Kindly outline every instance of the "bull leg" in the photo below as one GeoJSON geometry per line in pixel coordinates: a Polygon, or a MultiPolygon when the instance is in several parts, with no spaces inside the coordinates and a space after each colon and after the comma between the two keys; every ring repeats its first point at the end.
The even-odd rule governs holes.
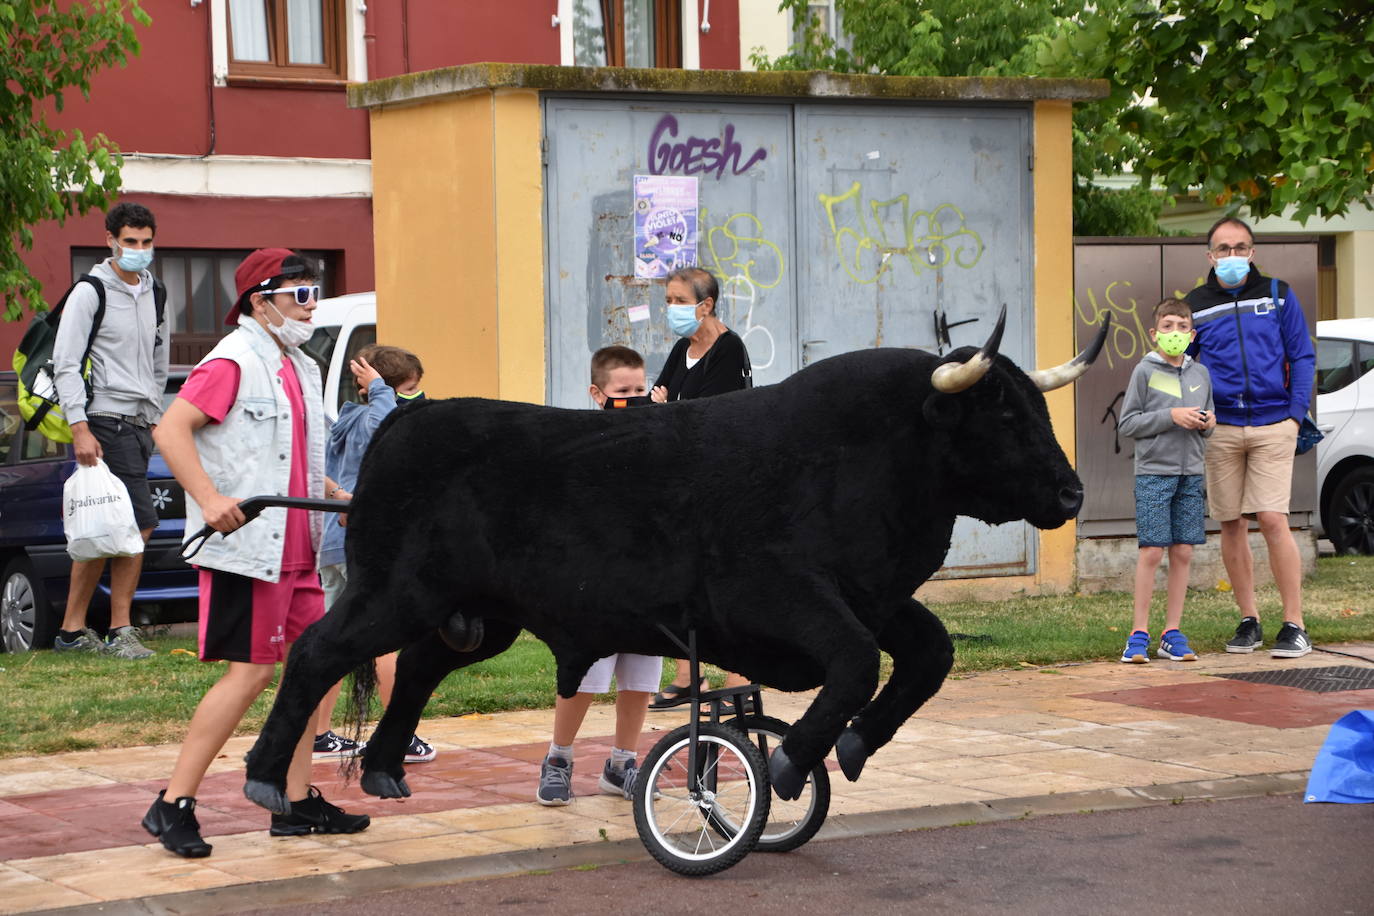
{"type": "Polygon", "coordinates": [[[353,611],[366,611],[369,603],[351,584],[331,612],[308,628],[295,643],[282,676],[277,697],[257,741],[247,755],[245,795],[255,803],[275,813],[288,813],[290,808],[285,791],[285,778],[293,750],[324,694],[348,672],[384,653],[398,650],[437,628],[442,619],[427,622],[416,615],[392,615],[388,627],[377,627],[368,614],[353,611]]]}
{"type": "Polygon", "coordinates": [[[403,650],[397,661],[396,678],[391,699],[364,752],[361,787],[369,794],[385,798],[409,797],[410,791],[405,782],[403,764],[404,754],[430,696],[448,674],[458,669],[495,656],[506,650],[519,635],[520,627],[505,620],[484,621],[484,634],[481,644],[474,650],[466,652],[454,651],[445,640],[430,634],[403,650]]]}
{"type": "Polygon", "coordinates": [[[868,758],[891,739],[899,727],[938,691],[951,667],[953,660],[953,645],[941,621],[918,601],[911,599],[909,604],[891,617],[878,636],[879,647],[890,654],[894,664],[892,676],[876,697],[850,723],[837,740],[836,755],[845,776],[852,781],[856,780],[868,758]]]}
{"type": "Polygon", "coordinates": [[[806,712],[789,728],[783,741],[770,757],[769,770],[773,787],[780,797],[789,800],[799,798],[808,774],[827,754],[851,717],[871,698],[878,684],[879,654],[874,637],[838,599],[831,600],[824,609],[818,607],[813,594],[808,602],[796,601],[795,608],[810,604],[816,611],[808,615],[815,624],[798,628],[806,642],[805,651],[813,656],[825,671],[822,688],[806,712]]]}

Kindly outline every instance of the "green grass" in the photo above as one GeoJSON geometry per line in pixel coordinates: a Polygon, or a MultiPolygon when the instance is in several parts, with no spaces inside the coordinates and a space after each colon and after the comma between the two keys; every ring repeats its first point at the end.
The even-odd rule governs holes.
{"type": "MultiPolygon", "coordinates": [[[[931,606],[952,634],[965,634],[973,639],[956,639],[955,673],[992,669],[1118,658],[1132,625],[1132,596],[1122,593],[1029,597],[997,602],[962,601],[931,606]]],[[[1374,608],[1368,597],[1374,593],[1374,557],[1333,557],[1318,559],[1316,573],[1303,583],[1304,621],[1316,645],[1374,639],[1374,608]]],[[[1184,605],[1182,628],[1198,652],[1222,652],[1239,618],[1230,590],[1190,590],[1184,605]]],[[[1271,586],[1257,590],[1257,601],[1268,643],[1275,636],[1282,617],[1277,591],[1271,586]]],[[[1151,619],[1151,635],[1158,636],[1164,613],[1164,594],[1156,593],[1151,619]]]]}
{"type": "MultiPolygon", "coordinates": [[[[47,651],[0,656],[0,757],[179,741],[198,701],[224,668],[196,661],[194,640],[152,635],[146,642],[159,653],[147,661],[131,662],[88,655],[57,654],[47,651]]],[[[1131,597],[1118,592],[1087,596],[1026,597],[994,602],[962,601],[931,606],[952,633],[976,637],[956,640],[955,677],[975,671],[1118,658],[1131,624],[1131,597]]],[[[506,653],[449,678],[438,688],[426,711],[426,717],[445,717],[552,706],[555,665],[546,646],[524,633],[506,653]]],[[[1332,557],[1319,560],[1316,574],[1304,583],[1305,620],[1316,644],[1374,640],[1374,558],[1332,557]]],[[[1235,627],[1236,609],[1229,591],[1190,591],[1184,611],[1184,629],[1199,652],[1219,652],[1235,627]]],[[[1271,586],[1257,595],[1270,640],[1279,622],[1279,601],[1271,586]]],[[[251,707],[238,733],[259,731],[275,693],[270,690],[251,707]]],[[[1164,597],[1159,594],[1152,623],[1157,632],[1164,597]]],[[[672,676],[672,662],[665,662],[665,677],[672,676]]],[[[884,676],[891,669],[884,658],[884,676]]]]}

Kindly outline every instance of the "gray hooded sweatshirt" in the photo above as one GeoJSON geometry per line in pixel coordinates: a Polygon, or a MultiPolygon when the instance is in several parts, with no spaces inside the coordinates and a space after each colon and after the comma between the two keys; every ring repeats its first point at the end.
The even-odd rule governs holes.
{"type": "Polygon", "coordinates": [[[57,393],[68,423],[86,421],[89,410],[139,417],[151,426],[160,420],[169,359],[167,319],[157,328],[152,276],[147,270],[140,272],[137,292],[119,278],[108,259],[95,265],[89,273],[105,286],[106,309],[91,351],[93,392],[88,404],[80,367],[98,302],[95,290],[87,283],[79,283],[66,301],[53,351],[57,393]]]}
{"type": "Polygon", "coordinates": [[[1187,429],[1174,424],[1170,411],[1177,407],[1204,408],[1211,413],[1213,405],[1210,375],[1205,366],[1186,355],[1181,366],[1175,367],[1156,351],[1150,351],[1136,367],[1126,390],[1118,429],[1122,435],[1135,439],[1135,475],[1203,475],[1205,438],[1213,432],[1187,429]]]}

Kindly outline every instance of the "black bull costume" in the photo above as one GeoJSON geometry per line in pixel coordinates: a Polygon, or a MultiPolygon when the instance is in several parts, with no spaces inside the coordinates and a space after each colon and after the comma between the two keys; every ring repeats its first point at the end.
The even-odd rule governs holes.
{"type": "Polygon", "coordinates": [[[556,659],[558,694],[571,698],[590,663],[613,652],[677,655],[658,623],[681,635],[695,627],[700,658],[786,692],[822,688],[769,761],[774,790],[796,798],[807,774],[833,747],[845,776],[856,780],[866,761],[941,685],[954,659],[951,640],[939,620],[911,595],[943,564],[957,514],[996,524],[1021,519],[1048,530],[1077,515],[1082,485],[1055,439],[1042,392],[1071,382],[1094,360],[1106,334],[1061,368],[1025,373],[997,352],[1006,312],[982,349],[964,348],[943,359],[922,351],[894,349],[853,352],[818,362],[778,384],[710,398],[624,411],[571,410],[477,399],[430,402],[389,416],[365,456],[347,524],[348,587],[330,613],[303,634],[293,649],[274,707],[247,761],[247,797],[275,812],[289,809],[283,786],[292,752],[325,691],[348,672],[377,656],[402,648],[393,697],[364,754],[362,787],[380,797],[408,797],[401,759],[429,696],[449,672],[505,651],[524,627],[549,645],[556,659]],[[892,656],[893,674],[877,696],[880,649],[892,656]],[[480,619],[485,634],[475,649],[464,645],[465,629],[480,619]]]}

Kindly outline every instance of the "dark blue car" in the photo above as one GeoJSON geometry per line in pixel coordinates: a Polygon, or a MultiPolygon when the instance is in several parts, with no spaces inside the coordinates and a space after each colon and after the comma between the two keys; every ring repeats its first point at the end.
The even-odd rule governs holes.
{"type": "MultiPolygon", "coordinates": [[[[0,570],[0,639],[9,653],[51,647],[64,615],[71,561],[66,553],[61,510],[63,486],[76,467],[71,448],[24,429],[16,404],[16,381],[14,372],[0,372],[0,570]]],[[[185,496],[160,455],[154,453],[149,470],[149,487],[160,520],[145,551],[142,572],[134,597],[134,623],[145,623],[195,619],[198,576],[179,556],[184,527],[185,496]]],[[[108,569],[99,585],[88,616],[88,624],[100,630],[108,623],[109,584],[108,569]]],[[[184,367],[169,374],[166,400],[169,404],[187,375],[184,367]]]]}

